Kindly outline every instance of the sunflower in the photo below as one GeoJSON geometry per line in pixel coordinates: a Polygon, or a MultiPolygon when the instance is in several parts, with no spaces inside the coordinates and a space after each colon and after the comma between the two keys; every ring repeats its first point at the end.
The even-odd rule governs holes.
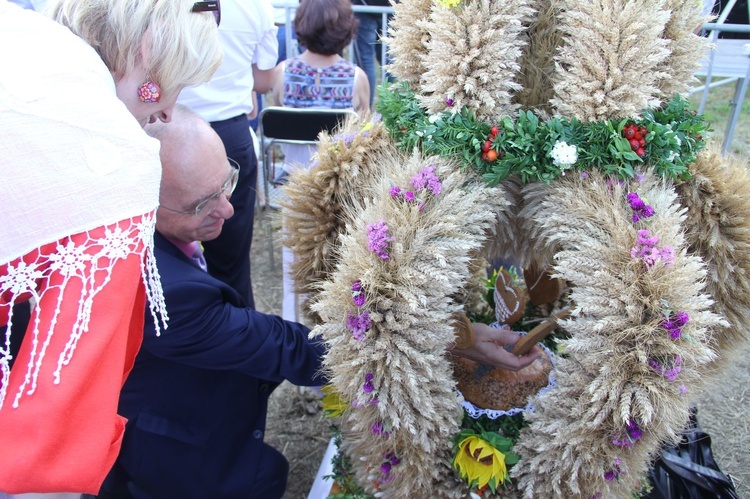
{"type": "Polygon", "coordinates": [[[470,487],[476,487],[480,489],[489,486],[493,494],[498,484],[504,483],[508,478],[508,472],[507,465],[515,464],[519,457],[511,452],[512,441],[494,432],[483,431],[479,434],[471,430],[463,430],[457,437],[453,462],[453,467],[458,470],[460,475],[469,482],[470,487]]]}
{"type": "Polygon", "coordinates": [[[323,386],[321,390],[325,394],[322,400],[323,407],[326,417],[333,418],[341,416],[348,407],[348,403],[342,398],[341,394],[337,391],[333,385],[328,384],[323,386]]]}

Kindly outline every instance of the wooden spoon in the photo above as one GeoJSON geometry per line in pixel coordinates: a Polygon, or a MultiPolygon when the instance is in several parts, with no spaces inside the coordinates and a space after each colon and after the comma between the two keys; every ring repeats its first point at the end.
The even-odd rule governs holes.
{"type": "Polygon", "coordinates": [[[559,320],[567,318],[570,314],[570,308],[567,306],[560,310],[557,314],[553,314],[522,337],[517,343],[506,346],[505,348],[518,356],[522,356],[526,354],[540,341],[550,334],[556,329],[559,320]]]}

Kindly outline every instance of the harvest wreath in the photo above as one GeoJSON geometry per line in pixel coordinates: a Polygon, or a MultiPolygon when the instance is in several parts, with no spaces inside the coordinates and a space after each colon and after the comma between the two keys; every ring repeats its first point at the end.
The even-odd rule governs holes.
{"type": "Polygon", "coordinates": [[[324,365],[330,380],[329,395],[345,402],[338,418],[341,450],[351,464],[352,477],[367,495],[461,497],[473,494],[534,497],[629,497],[640,490],[650,461],[663,445],[676,441],[688,420],[690,399],[746,339],[750,320],[750,181],[744,162],[721,156],[711,142],[703,149],[705,126],[676,95],[686,94],[704,42],[691,31],[702,23],[699,0],[465,0],[450,6],[427,0],[404,0],[397,4],[391,35],[392,72],[401,83],[381,92],[383,118],[351,120],[333,135],[324,134],[313,165],[290,176],[284,215],[285,242],[295,254],[293,270],[298,291],[308,293],[313,332],[329,345],[324,365]],[[447,352],[455,337],[449,318],[457,311],[485,312],[485,258],[502,258],[522,268],[548,268],[567,283],[571,317],[560,322],[567,336],[555,361],[556,387],[532,397],[520,427],[473,427],[465,420],[447,352]]]}

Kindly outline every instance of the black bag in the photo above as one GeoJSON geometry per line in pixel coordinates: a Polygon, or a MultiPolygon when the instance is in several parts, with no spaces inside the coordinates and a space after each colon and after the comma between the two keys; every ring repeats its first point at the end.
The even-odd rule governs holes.
{"type": "Polygon", "coordinates": [[[649,493],[642,497],[647,499],[739,499],[733,479],[722,471],[714,459],[711,448],[711,437],[699,428],[697,420],[697,409],[692,407],[688,427],[685,431],[681,440],[676,446],[663,450],[659,458],[652,464],[649,474],[649,479],[653,488],[649,493]]]}

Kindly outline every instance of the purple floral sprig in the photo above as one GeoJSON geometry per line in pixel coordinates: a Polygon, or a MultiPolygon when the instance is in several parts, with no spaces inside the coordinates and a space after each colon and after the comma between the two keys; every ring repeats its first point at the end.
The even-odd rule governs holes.
{"type": "Polygon", "coordinates": [[[416,203],[420,201],[416,196],[416,194],[412,191],[403,191],[400,187],[396,186],[392,186],[389,190],[389,194],[393,199],[405,201],[411,203],[416,203]]]}
{"type": "Polygon", "coordinates": [[[624,434],[613,438],[612,440],[613,444],[619,447],[629,447],[633,445],[642,437],[643,433],[637,422],[632,417],[626,426],[624,434]]]}
{"type": "Polygon", "coordinates": [[[649,366],[657,372],[665,377],[669,381],[675,381],[681,371],[681,366],[682,358],[678,354],[671,362],[666,362],[663,364],[653,358],[649,360],[649,366]]]}
{"type": "Polygon", "coordinates": [[[425,190],[436,196],[442,191],[442,184],[435,172],[435,165],[429,165],[420,169],[418,173],[411,178],[410,182],[413,190],[402,189],[400,186],[392,186],[389,190],[389,195],[394,199],[411,203],[418,203],[420,211],[424,209],[425,205],[423,198],[418,196],[417,192],[425,190]]]}
{"type": "Polygon", "coordinates": [[[660,326],[669,333],[670,338],[676,340],[681,338],[682,334],[682,327],[689,322],[689,315],[683,311],[678,312],[672,315],[670,311],[668,311],[663,315],[664,319],[661,323],[660,326]]]}
{"type": "Polygon", "coordinates": [[[659,240],[657,235],[652,236],[647,229],[642,229],[637,231],[638,235],[636,245],[631,250],[631,257],[635,259],[638,258],[643,260],[647,268],[653,266],[659,259],[663,260],[666,266],[670,266],[674,263],[675,254],[674,249],[670,246],[664,246],[660,248],[656,246],[659,240]]]}
{"type": "Polygon", "coordinates": [[[619,476],[624,473],[621,467],[622,461],[618,458],[616,458],[613,463],[613,467],[609,470],[604,473],[605,480],[610,482],[615,480],[619,480],[619,476]]]}
{"type": "Polygon", "coordinates": [[[366,301],[366,297],[363,290],[361,280],[353,281],[351,289],[352,291],[352,298],[353,302],[356,307],[360,308],[364,305],[366,301]]]}
{"type": "Polygon", "coordinates": [[[435,196],[439,195],[442,189],[442,185],[439,179],[435,173],[435,165],[429,165],[420,169],[419,173],[412,177],[411,181],[412,187],[416,190],[421,190],[426,188],[428,190],[435,196]]]}
{"type": "Polygon", "coordinates": [[[380,471],[383,476],[380,480],[383,483],[387,483],[393,480],[393,476],[391,473],[394,467],[400,464],[400,460],[395,453],[391,451],[383,454],[383,461],[381,464],[380,471]]]}
{"type": "MultiPolygon", "coordinates": [[[[367,396],[367,402],[371,405],[378,405],[379,401],[377,394],[375,391],[375,387],[373,383],[374,375],[373,373],[367,373],[365,376],[365,381],[362,385],[362,390],[367,396]]],[[[353,400],[352,405],[357,408],[363,407],[364,404],[353,400]]]]}
{"type": "Polygon", "coordinates": [[[642,219],[650,217],[654,215],[654,208],[644,202],[636,192],[629,192],[627,195],[627,199],[630,206],[633,211],[632,220],[635,223],[642,219]]]}
{"type": "Polygon", "coordinates": [[[394,241],[394,238],[388,234],[389,228],[383,219],[378,222],[373,224],[368,224],[366,228],[368,241],[368,250],[374,252],[383,260],[389,260],[390,258],[388,251],[388,247],[390,242],[394,241]]]}
{"type": "Polygon", "coordinates": [[[369,312],[366,310],[359,314],[354,315],[350,312],[347,312],[347,317],[346,326],[352,333],[355,339],[362,341],[365,339],[365,332],[369,330],[372,324],[370,319],[369,312]]]}
{"type": "Polygon", "coordinates": [[[333,141],[343,141],[345,146],[349,147],[359,133],[354,132],[352,133],[340,133],[333,136],[333,141]]]}
{"type": "Polygon", "coordinates": [[[371,432],[373,435],[380,436],[384,439],[387,440],[392,433],[392,429],[391,425],[387,424],[380,420],[376,420],[371,426],[371,432]]]}

